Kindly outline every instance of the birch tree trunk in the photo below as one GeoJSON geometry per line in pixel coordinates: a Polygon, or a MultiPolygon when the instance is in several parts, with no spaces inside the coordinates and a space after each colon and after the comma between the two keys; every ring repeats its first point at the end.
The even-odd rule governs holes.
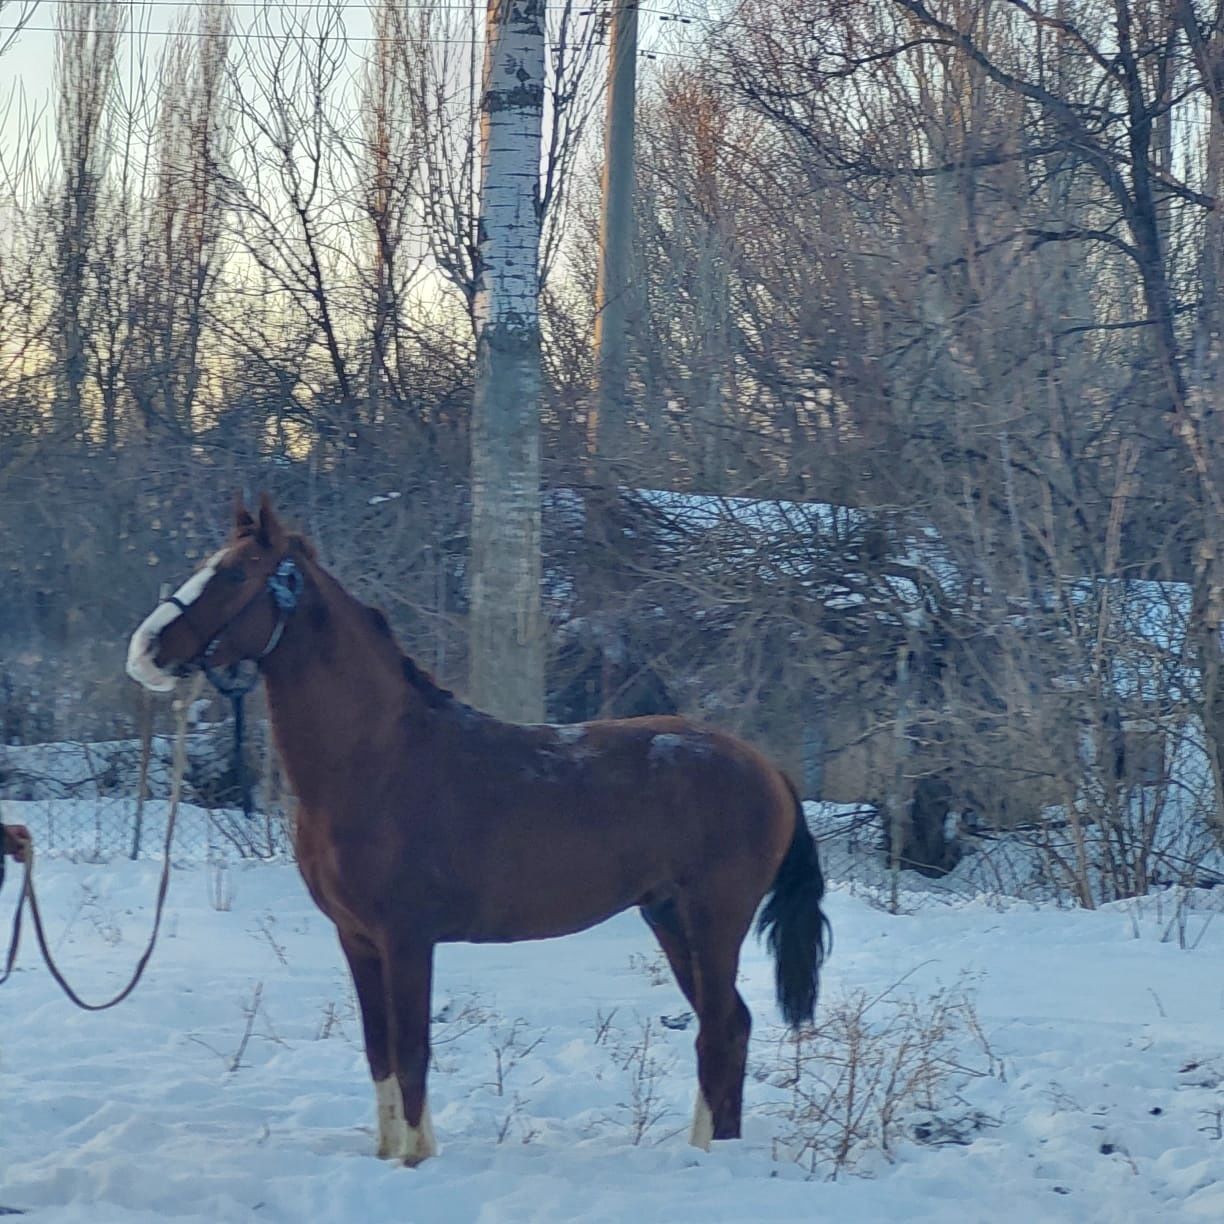
{"type": "Polygon", "coordinates": [[[538,309],[540,232],[539,181],[545,77],[545,0],[490,0],[481,105],[482,168],[475,317],[477,339],[475,392],[471,425],[472,499],[470,574],[470,700],[498,717],[530,721],[543,716],[544,644],[540,606],[540,335],[538,309]]]}

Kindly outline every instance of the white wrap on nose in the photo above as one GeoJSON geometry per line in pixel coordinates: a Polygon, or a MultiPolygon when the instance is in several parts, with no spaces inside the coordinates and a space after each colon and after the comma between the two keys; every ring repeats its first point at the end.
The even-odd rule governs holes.
{"type": "MultiPolygon", "coordinates": [[[[126,666],[128,675],[148,689],[159,692],[170,692],[175,686],[176,680],[173,674],[158,667],[154,661],[158,639],[164,628],[183,614],[181,608],[168,600],[158,605],[136,630],[130,640],[126,666]]],[[[216,572],[217,567],[226,550],[220,550],[174,593],[173,598],[184,606],[189,606],[197,599],[216,572]]]]}

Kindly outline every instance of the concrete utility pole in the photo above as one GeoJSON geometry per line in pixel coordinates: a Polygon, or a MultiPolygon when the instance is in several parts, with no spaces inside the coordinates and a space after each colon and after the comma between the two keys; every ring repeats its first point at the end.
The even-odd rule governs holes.
{"type": "Polygon", "coordinates": [[[627,379],[627,340],[632,290],[631,259],[633,206],[638,0],[613,0],[610,27],[604,169],[602,188],[601,254],[597,288],[595,340],[598,364],[598,397],[588,428],[588,444],[594,457],[614,459],[624,454],[628,402],[627,379]]]}

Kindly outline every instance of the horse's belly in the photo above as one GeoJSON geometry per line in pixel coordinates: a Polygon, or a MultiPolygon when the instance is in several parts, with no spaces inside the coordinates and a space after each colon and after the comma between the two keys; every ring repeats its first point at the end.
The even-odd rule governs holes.
{"type": "Polygon", "coordinates": [[[557,937],[588,929],[641,902],[657,883],[653,878],[613,879],[596,872],[575,872],[558,875],[537,870],[506,874],[481,897],[463,939],[470,942],[509,942],[557,937]]]}
{"type": "Polygon", "coordinates": [[[507,943],[539,940],[560,937],[588,929],[614,916],[633,904],[627,904],[596,911],[592,910],[569,914],[563,919],[556,916],[534,915],[511,915],[502,920],[482,923],[463,936],[459,942],[484,943],[507,943]]]}

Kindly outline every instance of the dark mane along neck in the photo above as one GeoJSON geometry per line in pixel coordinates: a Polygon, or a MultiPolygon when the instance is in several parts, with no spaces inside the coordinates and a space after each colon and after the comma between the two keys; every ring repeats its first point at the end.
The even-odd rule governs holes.
{"type": "Polygon", "coordinates": [[[289,619],[279,646],[262,661],[271,722],[287,775],[304,811],[349,818],[360,805],[361,779],[372,758],[392,744],[402,760],[429,743],[453,722],[468,723],[467,708],[401,651],[383,614],[349,594],[322,565],[301,558],[305,581],[297,610],[289,619]]]}
{"type": "Polygon", "coordinates": [[[399,655],[402,673],[409,686],[428,708],[435,709],[451,706],[462,706],[452,691],[440,686],[427,671],[418,665],[414,659],[403,651],[396,640],[384,613],[375,607],[362,605],[375,631],[386,639],[399,655]]]}
{"type": "MultiPolygon", "coordinates": [[[[360,686],[366,704],[377,695],[379,701],[391,700],[395,686],[405,685],[409,699],[418,709],[466,712],[469,708],[402,650],[384,613],[353,596],[315,557],[312,550],[297,551],[307,577],[307,595],[298,614],[313,632],[333,637],[337,647],[347,640],[349,647],[343,667],[350,681],[360,686]]],[[[285,637],[285,647],[270,659],[264,673],[274,680],[301,674],[300,668],[331,657],[329,648],[321,652],[318,643],[312,644],[310,632],[295,634],[292,619],[285,637]]]]}

